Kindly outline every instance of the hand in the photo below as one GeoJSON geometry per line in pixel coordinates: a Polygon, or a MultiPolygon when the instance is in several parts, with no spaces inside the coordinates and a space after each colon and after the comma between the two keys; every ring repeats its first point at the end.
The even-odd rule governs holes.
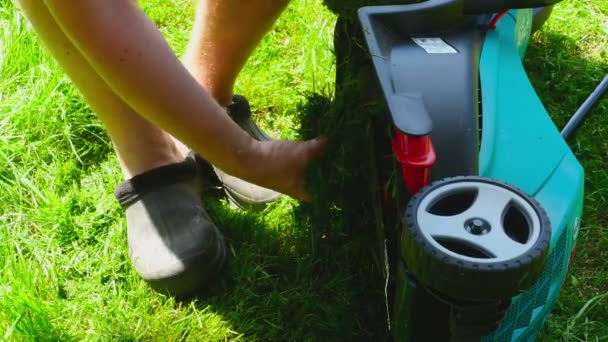
{"type": "Polygon", "coordinates": [[[326,149],[327,141],[325,138],[318,138],[308,141],[300,142],[280,140],[262,141],[256,141],[255,150],[249,163],[251,168],[250,170],[251,181],[261,186],[275,190],[300,200],[311,201],[311,196],[307,192],[305,188],[305,173],[311,162],[323,155],[326,149]]]}

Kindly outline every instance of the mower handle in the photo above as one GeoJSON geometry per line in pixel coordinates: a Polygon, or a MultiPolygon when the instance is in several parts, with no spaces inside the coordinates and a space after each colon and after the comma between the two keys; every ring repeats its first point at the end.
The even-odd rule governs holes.
{"type": "Polygon", "coordinates": [[[464,0],[464,6],[463,10],[464,14],[479,14],[494,13],[509,9],[524,8],[535,8],[539,7],[550,6],[562,1],[563,0],[464,0]]]}

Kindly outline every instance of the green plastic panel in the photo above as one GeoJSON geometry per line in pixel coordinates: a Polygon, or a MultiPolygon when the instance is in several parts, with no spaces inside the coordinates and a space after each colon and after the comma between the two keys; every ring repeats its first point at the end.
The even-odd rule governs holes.
{"type": "Polygon", "coordinates": [[[498,30],[488,31],[484,45],[480,65],[483,111],[482,145],[480,151],[480,175],[495,178],[517,186],[530,194],[534,195],[553,172],[569,149],[542,104],[528,79],[520,59],[519,50],[516,44],[516,31],[514,18],[507,15],[499,24],[498,30]]]}
{"type": "Polygon", "coordinates": [[[547,212],[552,226],[552,243],[544,274],[533,287],[513,299],[513,303],[496,333],[483,339],[485,341],[533,341],[556,302],[565,279],[582,212],[584,176],[583,169],[561,137],[530,83],[521,62],[521,58],[525,48],[521,40],[521,35],[526,35],[526,28],[516,27],[515,18],[525,19],[518,24],[529,25],[527,13],[515,11],[500,22],[497,30],[488,32],[482,52],[480,67],[483,109],[482,138],[480,153],[480,175],[505,181],[518,187],[535,197],[547,212]]]}

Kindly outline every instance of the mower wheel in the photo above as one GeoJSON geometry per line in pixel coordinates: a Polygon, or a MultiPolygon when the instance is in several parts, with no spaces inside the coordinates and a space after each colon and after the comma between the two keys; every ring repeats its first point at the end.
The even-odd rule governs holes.
{"type": "Polygon", "coordinates": [[[483,177],[458,177],[441,180],[428,186],[412,197],[407,208],[401,238],[401,254],[410,273],[428,288],[445,296],[460,300],[483,301],[509,298],[530,287],[541,275],[544,269],[551,238],[550,223],[545,211],[537,201],[522,191],[505,183],[483,177]]]}

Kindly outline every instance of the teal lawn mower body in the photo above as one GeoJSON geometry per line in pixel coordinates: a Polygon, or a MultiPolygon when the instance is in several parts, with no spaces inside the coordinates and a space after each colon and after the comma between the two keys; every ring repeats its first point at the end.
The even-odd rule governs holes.
{"type": "Polygon", "coordinates": [[[522,64],[533,28],[537,29],[547,18],[552,8],[532,8],[552,4],[559,1],[430,0],[408,5],[365,7],[359,10],[359,20],[395,127],[393,150],[401,166],[403,183],[411,195],[404,218],[397,248],[391,316],[393,334],[396,340],[533,341],[556,303],[570,266],[581,221],[584,190],[584,171],[542,104],[528,78],[522,64]],[[521,247],[521,255],[513,252],[521,247]]]}
{"type": "Polygon", "coordinates": [[[544,273],[532,287],[515,297],[497,332],[483,339],[489,341],[520,341],[533,340],[556,302],[567,273],[581,220],[583,197],[584,171],[546,112],[528,79],[520,59],[527,45],[532,15],[532,10],[516,10],[499,22],[496,29],[487,33],[482,52],[480,66],[481,88],[484,115],[479,172],[481,176],[498,179],[515,185],[535,198],[544,208],[551,222],[552,237],[544,273]]]}

